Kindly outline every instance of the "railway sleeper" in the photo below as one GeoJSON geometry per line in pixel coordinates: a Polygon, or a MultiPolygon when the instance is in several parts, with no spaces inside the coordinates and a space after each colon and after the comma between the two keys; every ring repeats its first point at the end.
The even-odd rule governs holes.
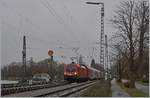
{"type": "MultiPolygon", "coordinates": [[[[61,89],[52,91],[44,94],[45,93],[34,96],[35,97],[42,97],[54,94],[54,93],[58,93],[62,91],[66,90],[80,86],[85,85],[85,83],[83,83],[69,87],[66,87],[61,89]]],[[[89,85],[91,83],[90,81],[89,85]]]]}

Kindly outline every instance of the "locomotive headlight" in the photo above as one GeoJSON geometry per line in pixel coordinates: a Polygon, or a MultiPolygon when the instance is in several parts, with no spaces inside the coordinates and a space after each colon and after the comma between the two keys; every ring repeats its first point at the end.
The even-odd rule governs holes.
{"type": "Polygon", "coordinates": [[[73,73],[76,75],[77,75],[77,72],[73,73]]]}
{"type": "Polygon", "coordinates": [[[64,71],[64,75],[67,75],[66,71],[65,73],[64,71]]]}

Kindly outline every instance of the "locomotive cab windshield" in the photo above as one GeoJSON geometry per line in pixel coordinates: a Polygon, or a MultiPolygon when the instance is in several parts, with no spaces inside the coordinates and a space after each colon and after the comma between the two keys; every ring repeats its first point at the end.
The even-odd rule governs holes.
{"type": "Polygon", "coordinates": [[[66,68],[66,72],[68,72],[65,74],[72,76],[72,75],[76,75],[77,73],[77,68],[75,63],[70,63],[72,64],[68,64],[66,68]]]}

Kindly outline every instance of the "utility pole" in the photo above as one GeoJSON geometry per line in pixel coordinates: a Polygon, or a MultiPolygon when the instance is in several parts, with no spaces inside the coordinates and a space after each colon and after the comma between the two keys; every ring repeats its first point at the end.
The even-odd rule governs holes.
{"type": "Polygon", "coordinates": [[[120,55],[121,55],[119,52],[118,58],[117,71],[118,77],[117,81],[120,82],[121,80],[121,61],[120,57],[121,59],[120,55]]]}
{"type": "Polygon", "coordinates": [[[26,36],[23,36],[23,45],[22,56],[22,60],[23,70],[23,74],[22,81],[25,82],[26,78],[25,80],[26,76],[26,36]]]}
{"type": "Polygon", "coordinates": [[[92,59],[94,59],[94,52],[95,48],[93,46],[92,48],[92,59]]]}
{"type": "MultiPolygon", "coordinates": [[[[86,2],[86,4],[100,5],[101,3],[101,28],[100,41],[100,65],[103,66],[104,69],[104,3],[100,2],[97,3],[93,2],[86,2]]],[[[103,77],[105,74],[105,72],[103,72],[103,77]]]]}
{"type": "Polygon", "coordinates": [[[33,58],[31,56],[30,61],[30,74],[32,77],[33,73],[32,75],[33,65],[33,58]]]}
{"type": "Polygon", "coordinates": [[[108,77],[108,46],[107,39],[107,35],[105,35],[105,78],[107,81],[108,77]]]}

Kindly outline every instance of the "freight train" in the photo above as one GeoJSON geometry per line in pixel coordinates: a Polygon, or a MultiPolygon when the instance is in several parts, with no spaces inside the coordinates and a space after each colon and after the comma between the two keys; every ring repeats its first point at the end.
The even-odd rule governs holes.
{"type": "Polygon", "coordinates": [[[89,66],[87,66],[83,64],[76,64],[73,62],[70,64],[68,64],[64,65],[64,79],[71,82],[88,81],[87,80],[99,79],[102,78],[102,72],[96,69],[89,66]]]}

